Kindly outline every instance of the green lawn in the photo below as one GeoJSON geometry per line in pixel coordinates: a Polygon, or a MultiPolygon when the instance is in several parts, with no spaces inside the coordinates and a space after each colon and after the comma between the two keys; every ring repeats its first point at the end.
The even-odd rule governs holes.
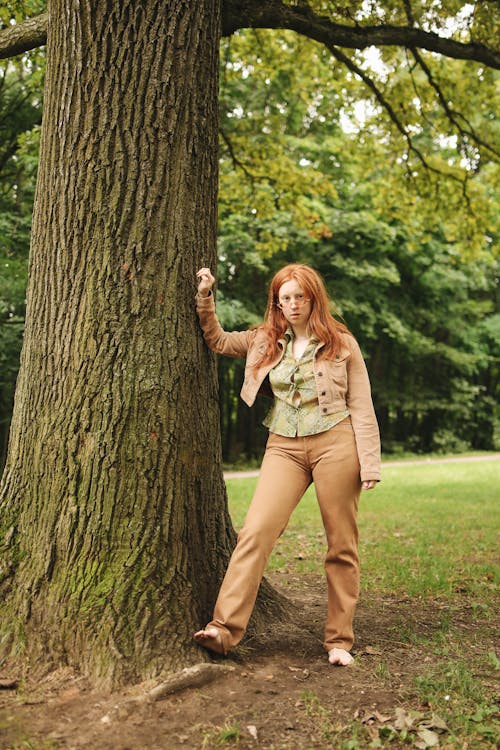
{"type": "MultiPolygon", "coordinates": [[[[499,580],[498,549],[500,522],[500,465],[498,461],[485,460],[480,462],[430,464],[384,468],[382,481],[374,490],[362,493],[359,515],[362,585],[365,590],[416,595],[448,596],[455,592],[468,593],[479,606],[487,604],[488,592],[493,591],[499,580]]],[[[324,548],[324,536],[314,490],[310,488],[292,516],[289,526],[275,548],[269,564],[271,570],[289,570],[294,573],[322,571],[324,548]]],[[[230,509],[236,528],[241,526],[257,479],[233,479],[227,481],[230,509]]]]}

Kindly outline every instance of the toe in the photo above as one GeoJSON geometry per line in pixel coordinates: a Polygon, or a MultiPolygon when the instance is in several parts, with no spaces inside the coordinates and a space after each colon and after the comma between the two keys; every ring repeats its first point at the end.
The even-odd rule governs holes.
{"type": "Polygon", "coordinates": [[[222,636],[219,630],[214,627],[209,627],[194,634],[194,638],[197,643],[203,647],[220,654],[225,654],[225,651],[222,636]]]}
{"type": "Polygon", "coordinates": [[[354,660],[351,654],[347,651],[343,649],[337,648],[332,648],[328,653],[329,661],[332,665],[345,666],[352,664],[354,660]]]}

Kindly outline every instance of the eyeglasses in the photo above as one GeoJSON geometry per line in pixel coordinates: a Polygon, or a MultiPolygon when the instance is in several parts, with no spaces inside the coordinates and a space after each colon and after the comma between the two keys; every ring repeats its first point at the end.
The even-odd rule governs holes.
{"type": "Polygon", "coordinates": [[[294,303],[298,308],[303,306],[311,300],[300,293],[292,297],[290,296],[286,296],[280,299],[276,304],[281,309],[290,308],[294,303]]]}

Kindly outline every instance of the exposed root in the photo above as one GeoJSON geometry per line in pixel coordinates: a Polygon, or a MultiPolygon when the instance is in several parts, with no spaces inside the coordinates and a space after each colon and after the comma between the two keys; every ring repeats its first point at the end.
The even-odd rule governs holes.
{"type": "Polygon", "coordinates": [[[108,724],[117,720],[125,719],[139,707],[157,701],[170,694],[189,688],[202,686],[226,674],[235,670],[235,666],[227,664],[200,663],[186,668],[172,675],[165,680],[146,692],[123,701],[115,705],[106,715],[101,718],[101,723],[108,724]]]}

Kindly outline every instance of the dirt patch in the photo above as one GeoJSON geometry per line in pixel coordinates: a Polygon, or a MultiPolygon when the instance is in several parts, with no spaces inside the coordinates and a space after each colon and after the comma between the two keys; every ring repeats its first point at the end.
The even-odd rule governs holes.
{"type": "Polygon", "coordinates": [[[434,658],[427,644],[446,637],[446,631],[453,628],[454,638],[466,643],[472,660],[493,649],[494,638],[493,627],[484,621],[479,640],[477,614],[464,602],[444,602],[393,597],[370,599],[366,595],[359,605],[356,626],[357,637],[355,666],[344,668],[329,667],[321,645],[325,605],[324,581],[317,575],[295,577],[273,573],[271,580],[298,604],[308,631],[303,638],[287,638],[287,624],[271,635],[250,639],[225,661],[236,669],[204,687],[188,689],[151,704],[139,706],[132,712],[107,722],[101,721],[117,705],[146,686],[110,695],[92,690],[87,680],[63,668],[40,681],[26,684],[22,691],[0,690],[0,749],[64,750],[171,750],[225,747],[300,750],[341,746],[332,742],[332,734],[354,721],[366,726],[392,721],[398,708],[436,710],[440,707],[421,706],[415,693],[415,680],[433,665],[434,658]]]}

